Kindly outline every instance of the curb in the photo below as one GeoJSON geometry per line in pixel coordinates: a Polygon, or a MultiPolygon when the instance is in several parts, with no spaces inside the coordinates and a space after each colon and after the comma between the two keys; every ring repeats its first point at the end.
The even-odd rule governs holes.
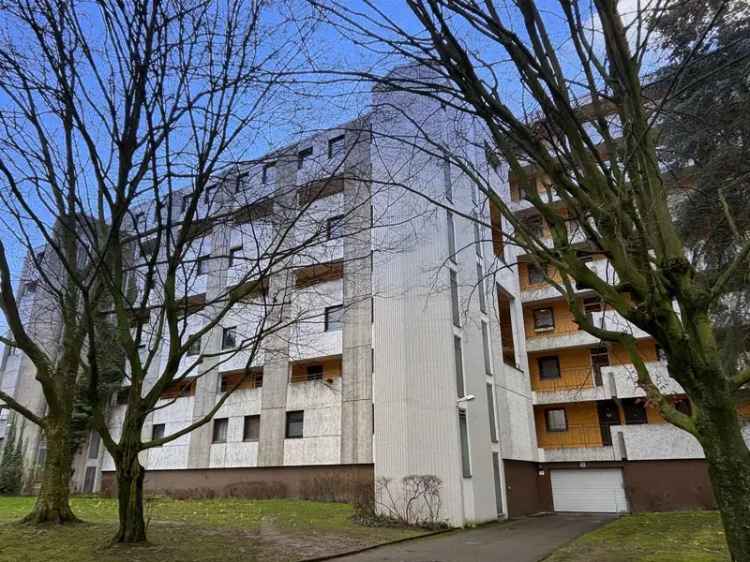
{"type": "Polygon", "coordinates": [[[393,545],[431,537],[438,535],[460,531],[461,529],[449,528],[424,533],[419,535],[397,539],[344,552],[328,555],[297,560],[296,562],[323,562],[328,560],[332,560],[365,552],[373,550],[381,547],[393,545]]]}

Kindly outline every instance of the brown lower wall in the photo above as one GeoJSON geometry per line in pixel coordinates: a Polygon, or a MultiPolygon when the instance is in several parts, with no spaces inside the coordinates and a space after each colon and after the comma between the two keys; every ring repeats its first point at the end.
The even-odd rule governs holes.
{"type": "Polygon", "coordinates": [[[619,462],[587,462],[583,468],[579,463],[547,463],[540,466],[544,473],[540,478],[536,490],[549,488],[549,511],[553,509],[552,501],[550,469],[608,468],[615,467],[622,469],[624,482],[630,511],[634,513],[643,512],[692,510],[699,509],[715,509],[716,505],[711,486],[705,461],[698,459],[676,460],[625,461],[619,462]]]}
{"type": "Polygon", "coordinates": [[[707,466],[704,460],[674,460],[670,461],[633,461],[624,463],[623,468],[625,485],[631,512],[670,511],[694,509],[715,509],[716,505],[709,478],[707,466]]]}
{"type": "MultiPolygon", "coordinates": [[[[161,470],[146,471],[144,485],[147,493],[165,495],[181,498],[200,497],[281,498],[285,497],[350,502],[367,494],[372,494],[374,487],[374,468],[372,464],[353,464],[349,465],[318,465],[271,467],[195,469],[161,470]]],[[[117,486],[114,471],[102,472],[102,493],[115,495],[117,486]]]]}
{"type": "Polygon", "coordinates": [[[538,463],[505,459],[503,462],[505,471],[507,500],[509,516],[514,517],[542,512],[548,512],[553,510],[552,500],[551,483],[548,477],[540,474],[538,463]]]}

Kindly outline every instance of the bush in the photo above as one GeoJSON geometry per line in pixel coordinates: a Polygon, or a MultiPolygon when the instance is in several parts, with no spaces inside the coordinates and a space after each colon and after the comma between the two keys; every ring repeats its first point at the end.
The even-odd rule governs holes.
{"type": "Polygon", "coordinates": [[[6,435],[4,448],[0,462],[0,495],[16,495],[20,494],[23,484],[23,439],[22,432],[16,439],[16,426],[14,422],[10,421],[8,427],[8,431],[6,435]]]}

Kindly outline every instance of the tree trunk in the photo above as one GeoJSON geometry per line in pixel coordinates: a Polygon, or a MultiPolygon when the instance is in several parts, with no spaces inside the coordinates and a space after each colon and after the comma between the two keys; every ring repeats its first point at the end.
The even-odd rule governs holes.
{"type": "Polygon", "coordinates": [[[117,467],[117,485],[119,516],[119,528],[112,542],[117,543],[134,544],[147,542],[143,497],[143,489],[145,472],[139,461],[137,453],[123,455],[117,467]]]}
{"type": "Polygon", "coordinates": [[[35,524],[52,523],[61,524],[80,522],[72,511],[69,505],[73,452],[70,424],[62,420],[49,417],[45,434],[47,443],[47,451],[43,469],[41,487],[34,507],[31,513],[24,518],[21,522],[35,524]]]}
{"type": "Polygon", "coordinates": [[[713,490],[722,518],[726,538],[733,562],[750,562],[750,451],[744,441],[734,401],[728,396],[721,400],[716,400],[717,396],[712,396],[712,402],[705,404],[699,404],[700,409],[696,422],[702,446],[705,454],[713,490]]]}

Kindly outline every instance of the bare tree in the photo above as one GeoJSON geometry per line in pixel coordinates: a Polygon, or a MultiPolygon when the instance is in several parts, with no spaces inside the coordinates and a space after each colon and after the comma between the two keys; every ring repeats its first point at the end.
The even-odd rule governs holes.
{"type": "MultiPolygon", "coordinates": [[[[210,180],[258,139],[293,92],[283,76],[305,62],[297,49],[311,29],[302,16],[283,3],[233,1],[218,5],[208,1],[137,2],[132,4],[66,2],[28,0],[3,5],[3,38],[0,47],[0,86],[3,92],[0,124],[4,130],[0,156],[6,222],[18,245],[29,252],[25,292],[38,287],[43,303],[26,317],[12,286],[12,272],[4,240],[0,246],[0,299],[10,334],[2,343],[21,350],[32,363],[44,397],[44,404],[26,404],[5,393],[0,395],[4,404],[41,428],[48,446],[39,498],[29,521],[75,521],[68,502],[74,440],[74,419],[95,412],[94,420],[101,422],[109,391],[121,381],[125,364],[140,367],[135,340],[124,332],[131,304],[125,291],[134,262],[134,246],[141,246],[134,209],[145,199],[156,199],[160,220],[158,234],[169,240],[169,248],[180,256],[200,226],[193,218],[210,180]],[[176,187],[194,186],[185,218],[170,207],[176,187]],[[296,25],[285,26],[292,14],[296,25]]],[[[170,308],[162,312],[176,336],[178,311],[175,283],[177,261],[168,261],[170,308]]],[[[131,462],[129,443],[121,447],[111,438],[104,439],[114,456],[131,462]]]]}
{"type": "MultiPolygon", "coordinates": [[[[679,196],[679,182],[671,181],[658,161],[659,127],[663,106],[693,83],[677,70],[665,82],[646,79],[650,50],[654,45],[653,22],[674,3],[654,0],[623,19],[616,0],[595,0],[590,6],[568,1],[542,9],[534,2],[496,4],[471,0],[408,0],[408,6],[419,26],[401,24],[376,2],[365,1],[360,12],[336,1],[315,3],[344,36],[364,48],[373,48],[430,69],[424,73],[378,75],[371,72],[337,72],[369,79],[385,87],[435,99],[485,130],[487,159],[505,182],[510,175],[521,187],[522,195],[542,218],[538,223],[522,222],[482,172],[440,140],[427,138],[429,150],[444,154],[474,182],[511,231],[500,233],[497,220],[485,225],[520,246],[565,298],[579,326],[602,341],[620,343],[637,371],[638,383],[668,421],[695,436],[702,445],[733,559],[750,560],[750,453],[744,441],[736,408],[737,395],[750,380],[748,368],[722,362],[712,310],[715,302],[728,299],[750,263],[750,242],[746,231],[734,231],[734,255],[721,271],[705,270],[692,257],[671,218],[673,200],[679,196]],[[667,354],[669,374],[683,387],[693,405],[691,415],[679,412],[655,382],[636,346],[635,328],[650,334],[667,354]],[[594,323],[576,296],[577,287],[594,291],[620,322],[594,323]],[[592,256],[607,258],[615,277],[601,276],[586,264],[592,256]]],[[[711,36],[724,4],[702,18],[696,49],[711,36]]]]}

